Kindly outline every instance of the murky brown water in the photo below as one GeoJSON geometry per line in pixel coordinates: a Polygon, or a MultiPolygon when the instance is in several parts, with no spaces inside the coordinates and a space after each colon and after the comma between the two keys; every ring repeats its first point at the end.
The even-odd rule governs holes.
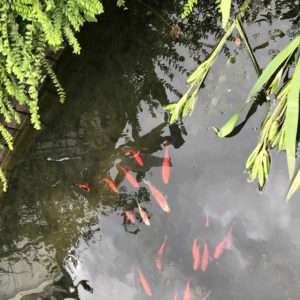
{"type": "MultiPolygon", "coordinates": [[[[199,14],[196,10],[189,23],[180,24],[185,36],[175,41],[169,36],[170,28],[156,15],[140,3],[131,1],[126,12],[109,8],[98,24],[87,25],[80,38],[83,48],[82,55],[78,57],[65,53],[58,71],[68,94],[68,100],[56,117],[21,160],[0,209],[0,299],[102,299],[148,299],[138,279],[138,269],[142,271],[151,286],[154,299],[173,299],[176,289],[181,300],[186,284],[190,280],[192,299],[201,299],[211,290],[208,300],[297,300],[300,294],[300,232],[300,203],[296,197],[288,205],[283,201],[289,182],[284,154],[272,153],[272,175],[264,190],[259,192],[255,183],[248,183],[243,168],[247,157],[256,143],[259,126],[265,112],[265,105],[258,106],[255,114],[235,137],[219,140],[210,127],[222,125],[244,100],[257,77],[245,49],[234,44],[235,35],[226,47],[207,77],[194,113],[181,124],[167,126],[162,106],[175,100],[186,88],[184,83],[187,75],[212,50],[221,33],[215,21],[214,3],[201,3],[199,14]],[[198,236],[203,254],[203,243],[207,242],[210,256],[207,272],[193,270],[192,243],[198,236]],[[161,180],[161,167],[166,140],[171,141],[170,152],[172,167],[170,183],[166,186],[161,180]],[[151,181],[167,198],[171,212],[163,212],[153,198],[143,179],[151,181]],[[217,260],[213,259],[214,250],[232,225],[233,247],[217,260]],[[163,269],[159,272],[155,266],[156,254],[166,235],[168,238],[163,259],[163,269]],[[120,163],[142,184],[139,190],[132,187],[120,169],[120,163]],[[98,180],[108,176],[116,182],[120,191],[117,195],[98,180]],[[144,164],[143,168],[133,159],[125,155],[127,149],[140,150],[144,164]],[[151,226],[143,224],[138,212],[136,198],[149,215],[151,226]],[[124,215],[124,210],[131,211],[139,221],[132,225],[124,215]],[[88,183],[92,192],[86,192],[77,188],[76,183],[88,183]],[[235,64],[226,63],[230,54],[235,56],[235,64]],[[204,227],[206,216],[209,220],[209,228],[204,227]]],[[[278,49],[282,49],[299,29],[299,12],[295,1],[267,1],[262,5],[254,4],[246,17],[251,21],[245,27],[261,68],[265,65],[278,49]]],[[[150,3],[171,25],[178,22],[180,5],[167,1],[160,5],[150,3]]]]}

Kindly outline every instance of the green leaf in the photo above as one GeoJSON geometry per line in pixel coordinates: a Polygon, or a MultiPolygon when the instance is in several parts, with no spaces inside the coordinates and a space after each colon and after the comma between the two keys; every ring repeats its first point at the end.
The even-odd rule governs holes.
{"type": "Polygon", "coordinates": [[[295,50],[300,44],[300,35],[298,35],[288,46],[275,56],[275,57],[268,65],[264,70],[252,88],[245,102],[241,107],[237,113],[233,115],[229,121],[218,131],[218,137],[224,137],[231,133],[235,127],[238,121],[241,114],[247,105],[256,94],[269,80],[273,76],[276,71],[295,50]]]}
{"type": "Polygon", "coordinates": [[[222,27],[225,29],[230,17],[231,4],[231,0],[221,0],[221,5],[222,21],[222,27]]]}
{"type": "Polygon", "coordinates": [[[293,75],[291,82],[289,91],[287,97],[287,105],[285,123],[284,121],[285,129],[285,140],[288,166],[290,180],[293,177],[295,169],[296,155],[296,142],[298,125],[299,113],[299,104],[300,82],[300,56],[299,56],[296,68],[293,75]]]}
{"type": "Polygon", "coordinates": [[[286,201],[290,201],[289,200],[293,195],[299,187],[300,185],[300,169],[299,169],[297,174],[294,180],[293,181],[291,186],[286,197],[286,201]]]}

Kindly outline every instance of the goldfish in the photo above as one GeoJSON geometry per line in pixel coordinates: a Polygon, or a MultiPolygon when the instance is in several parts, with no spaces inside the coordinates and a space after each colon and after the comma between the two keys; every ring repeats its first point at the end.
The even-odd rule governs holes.
{"type": "Polygon", "coordinates": [[[190,280],[188,280],[186,284],[184,293],[183,300],[189,300],[191,299],[190,284],[190,280]]]}
{"type": "Polygon", "coordinates": [[[104,178],[99,181],[101,181],[107,183],[112,190],[117,193],[119,192],[118,188],[117,187],[113,181],[111,179],[107,178],[104,178]]]}
{"type": "Polygon", "coordinates": [[[156,259],[156,266],[158,270],[162,270],[162,260],[168,237],[166,236],[165,235],[164,240],[157,252],[156,259]]]}
{"type": "Polygon", "coordinates": [[[77,187],[81,189],[87,191],[85,192],[90,192],[91,189],[90,188],[88,183],[84,184],[79,183],[75,185],[77,186],[77,187]]]}
{"type": "Polygon", "coordinates": [[[132,154],[138,164],[138,165],[143,166],[144,166],[144,164],[139,151],[129,150],[125,153],[128,154],[132,154]]]}
{"type": "Polygon", "coordinates": [[[209,253],[208,246],[205,240],[204,242],[204,246],[202,260],[201,269],[204,273],[207,269],[207,268],[209,261],[209,253]]]}
{"type": "Polygon", "coordinates": [[[128,218],[131,223],[135,224],[136,222],[135,216],[130,212],[126,210],[125,209],[125,214],[127,218],[128,218]]]}
{"type": "Polygon", "coordinates": [[[165,148],[165,152],[163,161],[162,166],[162,178],[164,183],[167,184],[169,183],[170,174],[170,170],[171,164],[170,166],[169,149],[169,144],[166,144],[165,148]]]}
{"type": "Polygon", "coordinates": [[[207,215],[205,219],[204,227],[207,228],[209,227],[209,219],[207,215]]]}
{"type": "Polygon", "coordinates": [[[152,184],[150,181],[145,181],[144,179],[144,182],[148,185],[153,196],[160,207],[166,212],[170,212],[170,208],[169,207],[166,199],[158,189],[154,186],[152,184]]]}
{"type": "Polygon", "coordinates": [[[198,240],[196,238],[193,242],[192,251],[194,261],[193,265],[193,269],[196,270],[198,269],[200,262],[200,249],[198,244],[198,240]]]}
{"type": "Polygon", "coordinates": [[[144,289],[145,293],[150,297],[152,296],[152,293],[151,288],[148,282],[145,277],[141,271],[142,270],[138,270],[139,278],[141,284],[144,289]]]}
{"type": "Polygon", "coordinates": [[[229,249],[228,250],[232,248],[232,225],[230,229],[229,230],[229,231],[223,240],[216,246],[214,254],[214,259],[218,259],[221,256],[225,249],[229,249]]]}
{"type": "Polygon", "coordinates": [[[121,166],[121,168],[125,175],[127,179],[131,184],[134,187],[138,189],[140,188],[140,184],[137,181],[135,177],[128,172],[125,168],[121,166]]]}
{"type": "Polygon", "coordinates": [[[146,225],[150,226],[150,222],[148,216],[146,212],[140,205],[138,201],[137,200],[137,204],[138,206],[139,212],[143,221],[146,225]]]}

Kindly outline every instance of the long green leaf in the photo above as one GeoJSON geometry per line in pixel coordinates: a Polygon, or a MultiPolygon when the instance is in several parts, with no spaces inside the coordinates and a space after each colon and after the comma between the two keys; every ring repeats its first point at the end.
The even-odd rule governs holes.
{"type": "Polygon", "coordinates": [[[300,35],[298,35],[288,46],[275,56],[275,58],[270,62],[256,82],[252,88],[245,102],[241,107],[237,113],[233,115],[229,121],[219,130],[217,132],[219,137],[224,137],[231,133],[235,127],[238,121],[241,114],[247,105],[255,95],[268,81],[272,77],[276,71],[280,66],[295,50],[300,44],[300,35]]]}
{"type": "Polygon", "coordinates": [[[220,6],[221,4],[222,21],[222,27],[225,29],[230,17],[231,4],[231,0],[221,0],[220,6]]]}
{"type": "Polygon", "coordinates": [[[300,185],[300,168],[294,180],[293,181],[288,193],[286,197],[286,201],[290,201],[289,200],[293,195],[299,187],[300,185]]]}
{"type": "Polygon", "coordinates": [[[293,177],[295,169],[296,155],[296,142],[298,125],[299,113],[299,104],[300,82],[300,56],[299,56],[296,68],[293,75],[291,82],[290,87],[287,98],[287,103],[286,118],[284,123],[285,129],[285,134],[286,150],[288,166],[290,180],[293,177]]]}

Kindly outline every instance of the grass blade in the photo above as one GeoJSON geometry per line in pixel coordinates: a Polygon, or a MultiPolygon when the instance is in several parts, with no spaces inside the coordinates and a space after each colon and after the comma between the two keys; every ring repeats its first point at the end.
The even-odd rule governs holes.
{"type": "Polygon", "coordinates": [[[276,71],[286,60],[295,50],[300,44],[300,35],[298,35],[291,43],[278,54],[274,58],[267,66],[252,88],[245,102],[241,107],[237,113],[233,115],[229,121],[219,130],[217,130],[218,137],[224,137],[231,133],[235,127],[243,110],[244,110],[247,105],[256,94],[269,80],[273,76],[276,71]]]}
{"type": "Polygon", "coordinates": [[[284,123],[285,129],[285,134],[286,150],[288,166],[290,180],[293,177],[295,169],[296,155],[296,144],[297,134],[299,115],[299,104],[300,82],[300,55],[290,84],[290,87],[287,98],[287,103],[286,118],[284,123]]]}
{"type": "Polygon", "coordinates": [[[290,201],[289,200],[293,195],[299,187],[300,185],[300,168],[294,180],[293,181],[288,193],[286,197],[286,201],[290,201]]]}

